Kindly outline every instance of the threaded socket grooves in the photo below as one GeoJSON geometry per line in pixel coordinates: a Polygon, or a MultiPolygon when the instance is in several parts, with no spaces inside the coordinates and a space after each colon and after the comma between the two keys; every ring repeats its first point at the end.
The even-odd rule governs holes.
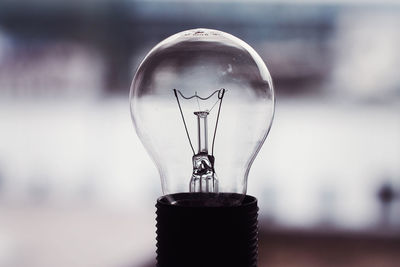
{"type": "MultiPolygon", "coordinates": [[[[200,206],[179,206],[169,204],[165,197],[160,198],[156,203],[157,211],[157,267],[257,267],[258,245],[258,225],[257,218],[258,214],[257,199],[251,196],[245,196],[241,205],[237,206],[210,207],[200,206]]],[[[181,193],[172,195],[174,199],[189,199],[197,193],[181,193]]],[[[232,194],[227,194],[227,197],[232,196],[232,194]]],[[[237,199],[239,195],[235,194],[237,199]]]]}

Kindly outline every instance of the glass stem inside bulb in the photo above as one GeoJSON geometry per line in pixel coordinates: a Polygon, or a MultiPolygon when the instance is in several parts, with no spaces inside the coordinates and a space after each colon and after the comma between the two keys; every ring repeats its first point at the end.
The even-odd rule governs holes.
{"type": "Polygon", "coordinates": [[[207,120],[208,112],[204,112],[206,111],[202,112],[197,112],[193,113],[197,116],[198,128],[198,153],[199,153],[203,152],[208,154],[208,133],[207,120]]]}
{"type": "Polygon", "coordinates": [[[206,111],[193,112],[197,116],[198,138],[198,153],[194,155],[192,159],[193,163],[193,172],[192,177],[190,183],[190,192],[218,192],[218,183],[215,172],[214,168],[214,164],[215,158],[208,153],[208,136],[207,117],[209,113],[206,111]]]}

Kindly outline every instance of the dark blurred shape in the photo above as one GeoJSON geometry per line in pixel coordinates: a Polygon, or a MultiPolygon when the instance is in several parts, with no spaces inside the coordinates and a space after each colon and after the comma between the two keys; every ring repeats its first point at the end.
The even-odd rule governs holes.
{"type": "Polygon", "coordinates": [[[378,196],[380,200],[383,205],[387,205],[389,204],[395,199],[396,195],[395,191],[389,183],[386,183],[382,185],[378,192],[378,196]]]}
{"type": "Polygon", "coordinates": [[[381,224],[380,226],[384,229],[391,226],[391,221],[392,205],[395,200],[396,200],[397,196],[397,194],[393,187],[390,183],[387,182],[382,184],[377,193],[377,196],[380,202],[381,206],[381,224]]]}

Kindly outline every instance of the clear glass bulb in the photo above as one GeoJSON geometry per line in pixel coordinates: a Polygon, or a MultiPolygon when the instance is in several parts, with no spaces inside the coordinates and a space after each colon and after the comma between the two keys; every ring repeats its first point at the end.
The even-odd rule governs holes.
{"type": "MultiPolygon", "coordinates": [[[[138,68],[131,86],[130,103],[132,118],[138,135],[157,166],[161,179],[163,193],[168,196],[171,203],[176,203],[172,194],[184,192],[207,193],[208,197],[217,197],[225,193],[233,193],[246,194],[248,174],[253,161],[268,134],[274,116],[274,92],[270,74],[262,59],[249,45],[234,36],[220,31],[207,29],[194,29],[175,34],[156,45],[147,55],[138,68]]],[[[240,203],[241,199],[236,199],[233,204],[240,203]]]]}

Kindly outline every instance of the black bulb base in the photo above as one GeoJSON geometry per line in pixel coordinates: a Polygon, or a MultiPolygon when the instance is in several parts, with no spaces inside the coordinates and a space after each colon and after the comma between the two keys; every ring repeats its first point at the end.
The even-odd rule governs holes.
{"type": "Polygon", "coordinates": [[[229,203],[229,199],[235,200],[242,198],[241,204],[232,206],[226,205],[213,205],[209,202],[202,205],[199,197],[206,199],[208,194],[198,193],[180,193],[162,197],[157,202],[157,267],[256,267],[258,252],[258,212],[257,199],[251,196],[235,194],[217,194],[229,203]],[[178,201],[171,205],[171,199],[178,201]]]}

